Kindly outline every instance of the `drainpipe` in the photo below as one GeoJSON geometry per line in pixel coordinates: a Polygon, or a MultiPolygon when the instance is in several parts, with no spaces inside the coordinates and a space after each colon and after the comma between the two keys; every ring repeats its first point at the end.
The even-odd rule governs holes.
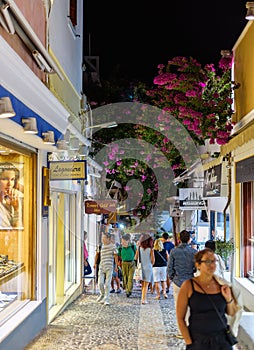
{"type": "Polygon", "coordinates": [[[223,211],[224,225],[224,242],[226,242],[226,212],[231,202],[232,193],[231,184],[231,178],[232,172],[231,168],[232,164],[231,153],[230,153],[226,156],[225,157],[226,162],[227,160],[227,164],[226,166],[228,170],[228,199],[225,207],[223,211]]]}

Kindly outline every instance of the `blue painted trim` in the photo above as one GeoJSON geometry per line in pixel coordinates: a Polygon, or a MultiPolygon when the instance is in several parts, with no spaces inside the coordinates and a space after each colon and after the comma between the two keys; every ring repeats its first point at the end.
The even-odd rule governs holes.
{"type": "Polygon", "coordinates": [[[15,110],[16,115],[10,119],[14,121],[18,124],[22,126],[22,121],[21,123],[22,118],[35,117],[37,121],[38,134],[37,135],[41,137],[43,132],[52,131],[54,131],[56,140],[58,140],[62,135],[62,133],[47,122],[41,117],[29,108],[13,95],[7,90],[1,86],[0,87],[0,98],[3,97],[10,97],[13,106],[14,112],[15,110]]]}

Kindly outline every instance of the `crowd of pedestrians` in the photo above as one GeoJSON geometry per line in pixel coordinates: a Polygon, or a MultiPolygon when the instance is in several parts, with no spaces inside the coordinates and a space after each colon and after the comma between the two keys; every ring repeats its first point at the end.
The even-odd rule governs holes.
{"type": "Polygon", "coordinates": [[[135,271],[137,262],[141,262],[141,274],[140,278],[141,294],[141,305],[148,304],[147,295],[149,288],[155,300],[168,299],[169,290],[172,282],[174,304],[176,309],[178,332],[175,336],[184,340],[186,344],[186,349],[199,350],[206,348],[212,350],[232,349],[232,345],[227,342],[226,331],[227,321],[226,314],[233,317],[238,312],[239,308],[231,286],[226,280],[222,279],[225,266],[221,258],[215,251],[215,242],[211,240],[207,241],[204,249],[199,250],[191,244],[192,239],[190,231],[184,230],[179,233],[179,241],[173,243],[166,231],[160,236],[153,237],[145,232],[137,242],[131,242],[131,234],[124,234],[121,239],[121,243],[116,247],[115,238],[111,233],[103,233],[102,238],[102,244],[98,246],[95,261],[95,269],[98,264],[98,284],[100,292],[97,301],[106,305],[110,305],[110,293],[119,293],[124,292],[127,298],[132,295],[135,271]],[[116,283],[116,290],[113,284],[116,283]]]}

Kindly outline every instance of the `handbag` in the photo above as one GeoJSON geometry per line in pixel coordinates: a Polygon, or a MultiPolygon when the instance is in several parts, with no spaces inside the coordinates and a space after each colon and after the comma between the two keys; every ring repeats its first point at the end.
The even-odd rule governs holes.
{"type": "Polygon", "coordinates": [[[137,266],[134,273],[134,279],[137,281],[142,280],[142,269],[140,261],[137,265],[137,266]]]}
{"type": "Polygon", "coordinates": [[[221,322],[222,322],[226,329],[226,338],[229,344],[232,346],[238,343],[238,341],[236,337],[233,334],[231,330],[230,325],[226,324],[223,319],[216,306],[214,302],[213,301],[202,287],[194,280],[192,281],[197,284],[203,292],[207,295],[215,310],[221,322]]]}
{"type": "Polygon", "coordinates": [[[137,281],[143,280],[142,279],[142,268],[141,264],[140,249],[138,251],[138,258],[136,268],[134,273],[134,277],[133,278],[137,281]]]}
{"type": "Polygon", "coordinates": [[[231,330],[231,328],[228,324],[227,326],[226,333],[226,337],[229,344],[232,346],[238,343],[238,340],[237,339],[233,334],[231,330]]]}
{"type": "Polygon", "coordinates": [[[87,264],[84,264],[84,276],[86,276],[92,273],[92,269],[87,259],[86,259],[85,263],[87,264]]]}

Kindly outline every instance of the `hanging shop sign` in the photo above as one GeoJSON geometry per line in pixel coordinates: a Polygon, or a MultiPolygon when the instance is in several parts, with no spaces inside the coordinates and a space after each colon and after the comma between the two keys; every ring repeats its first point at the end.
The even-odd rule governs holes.
{"type": "Polygon", "coordinates": [[[221,193],[221,165],[219,165],[206,170],[205,169],[204,176],[203,197],[220,197],[221,193]]]}
{"type": "Polygon", "coordinates": [[[50,180],[85,180],[87,177],[86,162],[85,160],[81,160],[79,161],[53,161],[49,162],[50,176],[50,180]]]}
{"type": "Polygon", "coordinates": [[[111,200],[95,200],[97,201],[90,200],[86,200],[85,203],[85,213],[88,214],[98,214],[96,215],[103,214],[111,214],[112,212],[112,215],[116,212],[117,208],[117,201],[111,200]]]}
{"type": "Polygon", "coordinates": [[[202,189],[200,188],[182,188],[184,189],[179,189],[179,204],[180,202],[179,208],[182,210],[192,210],[205,209],[207,206],[207,201],[203,199],[202,193],[202,189]]]}

